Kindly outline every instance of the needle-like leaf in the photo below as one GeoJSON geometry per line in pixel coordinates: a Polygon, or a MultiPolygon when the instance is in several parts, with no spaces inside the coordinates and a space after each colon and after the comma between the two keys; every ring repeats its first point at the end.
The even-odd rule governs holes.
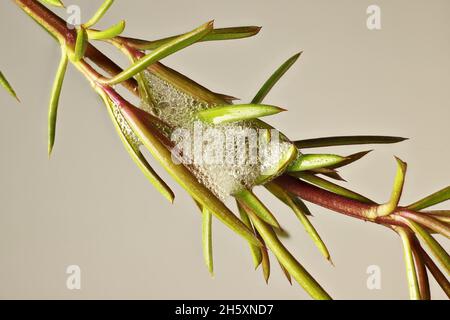
{"type": "Polygon", "coordinates": [[[315,174],[317,174],[315,173],[323,175],[334,180],[346,182],[346,180],[341,176],[339,172],[334,169],[322,168],[317,168],[319,169],[314,169],[310,171],[315,174]]]}
{"type": "Polygon", "coordinates": [[[253,99],[251,104],[257,104],[261,103],[275,85],[281,78],[292,66],[295,63],[302,53],[302,52],[296,54],[290,58],[280,66],[264,84],[253,99]]]}
{"type": "Polygon", "coordinates": [[[64,5],[62,1],[60,0],[40,0],[42,3],[58,7],[64,7],[64,5]]]}
{"type": "Polygon", "coordinates": [[[61,51],[61,57],[52,88],[49,106],[48,119],[48,153],[50,157],[55,141],[56,129],[57,115],[59,102],[62,86],[66,72],[68,63],[68,58],[65,46],[62,46],[61,51]]]}
{"type": "Polygon", "coordinates": [[[203,253],[205,262],[209,272],[211,276],[214,276],[213,258],[212,237],[212,215],[210,211],[205,207],[203,207],[202,214],[202,235],[203,253]]]}
{"type": "Polygon", "coordinates": [[[284,246],[277,237],[272,227],[266,223],[250,210],[246,209],[255,227],[258,231],[264,241],[280,262],[292,276],[314,299],[325,300],[332,299],[329,295],[320,285],[292,255],[284,246]]]}
{"type": "Polygon", "coordinates": [[[286,201],[285,196],[285,194],[287,194],[295,204],[296,206],[300,207],[304,214],[308,216],[312,216],[311,212],[304,202],[299,198],[291,195],[283,190],[283,192],[278,192],[278,189],[272,188],[273,189],[268,188],[269,183],[265,185],[265,186],[269,192],[270,192],[280,200],[288,206],[290,206],[288,201],[286,201]]]}
{"type": "Polygon", "coordinates": [[[173,192],[170,188],[158,175],[150,165],[145,158],[143,154],[139,151],[138,147],[134,146],[129,140],[120,127],[114,114],[112,102],[107,98],[103,97],[104,101],[107,106],[108,113],[121,140],[126,150],[129,154],[132,159],[150,182],[169,202],[173,203],[175,197],[173,192]]]}
{"type": "Polygon", "coordinates": [[[270,276],[270,270],[271,272],[270,265],[270,261],[269,254],[267,248],[263,247],[260,248],[262,256],[262,261],[261,266],[262,264],[262,270],[263,274],[266,284],[268,284],[270,276]]]}
{"type": "Polygon", "coordinates": [[[352,154],[346,157],[347,159],[336,165],[332,166],[330,167],[334,169],[335,169],[343,167],[353,163],[359,160],[365,156],[373,150],[367,150],[369,151],[364,151],[352,154]]]}
{"type": "Polygon", "coordinates": [[[114,85],[129,79],[144,70],[150,65],[170,55],[195,43],[201,39],[213,29],[213,21],[211,21],[186,34],[176,38],[169,42],[159,47],[147,55],[138,60],[128,68],[109,80],[103,81],[107,84],[114,85]]]}
{"type": "Polygon", "coordinates": [[[408,165],[400,159],[396,157],[397,165],[397,172],[395,177],[394,182],[392,193],[390,199],[387,203],[380,205],[376,208],[376,216],[386,216],[392,213],[397,207],[399,203],[403,189],[405,178],[406,170],[408,165]]]}
{"type": "Polygon", "coordinates": [[[273,226],[280,229],[281,228],[278,222],[271,212],[267,208],[258,198],[252,191],[248,190],[244,190],[234,195],[237,200],[243,206],[249,209],[257,215],[264,221],[273,226]]]}
{"type": "MultiPolygon", "coordinates": [[[[258,34],[261,28],[254,26],[243,26],[245,27],[240,27],[220,28],[214,29],[198,42],[240,39],[254,36],[254,35],[258,34]]],[[[180,35],[165,38],[152,41],[143,40],[123,37],[119,38],[127,44],[132,47],[139,50],[153,50],[167,43],[180,36],[180,35]]]]}
{"type": "Polygon", "coordinates": [[[287,169],[288,172],[293,172],[311,170],[321,168],[325,168],[336,165],[343,162],[348,158],[337,155],[331,154],[300,154],[296,160],[291,163],[287,169]]]}
{"type": "Polygon", "coordinates": [[[99,31],[97,30],[87,30],[87,34],[89,39],[94,40],[104,40],[113,38],[119,35],[124,31],[126,24],[124,20],[121,20],[116,24],[104,30],[99,31]]]}
{"type": "Polygon", "coordinates": [[[432,206],[448,200],[450,199],[450,186],[447,187],[432,194],[406,207],[409,209],[414,211],[418,211],[432,206]]]}
{"type": "Polygon", "coordinates": [[[402,141],[407,140],[407,138],[386,136],[337,136],[333,137],[329,137],[310,139],[301,140],[294,142],[299,149],[312,148],[324,147],[335,146],[349,145],[372,144],[388,144],[397,143],[402,141]]]}
{"type": "Polygon", "coordinates": [[[289,283],[292,285],[292,280],[291,276],[287,270],[281,263],[278,259],[277,260],[282,271],[289,283]]]}
{"type": "Polygon", "coordinates": [[[412,248],[411,244],[410,237],[407,232],[402,228],[398,228],[397,231],[401,238],[403,246],[403,250],[406,269],[406,273],[407,277],[410,296],[410,300],[420,300],[420,293],[418,281],[412,252],[412,248]]]}
{"type": "Polygon", "coordinates": [[[262,27],[254,26],[245,26],[241,27],[237,27],[219,28],[215,29],[201,41],[213,41],[232,40],[241,39],[250,37],[254,36],[259,33],[262,27]]]}
{"type": "Polygon", "coordinates": [[[86,30],[83,26],[80,26],[77,30],[77,35],[74,52],[74,58],[73,58],[75,62],[80,61],[84,56],[88,43],[88,36],[86,30]]]}
{"type": "Polygon", "coordinates": [[[248,228],[208,189],[196,179],[190,171],[183,165],[179,165],[173,161],[171,152],[168,148],[172,148],[171,143],[159,130],[152,115],[129,104],[120,106],[123,115],[128,123],[144,145],[168,172],[193,198],[203,206],[208,208],[217,218],[238,234],[256,245],[261,246],[261,242],[257,239],[252,231],[248,228]]]}
{"type": "Polygon", "coordinates": [[[18,97],[15,91],[6,78],[2,72],[0,70],[0,85],[5,88],[6,91],[13,97],[17,100],[19,101],[18,97]]]}
{"type": "Polygon", "coordinates": [[[359,194],[329,181],[307,172],[296,172],[290,174],[301,179],[309,182],[324,189],[345,197],[356,200],[366,203],[370,204],[374,204],[373,201],[359,194]]]}
{"type": "MultiPolygon", "coordinates": [[[[256,270],[261,263],[262,261],[262,256],[261,249],[259,246],[255,246],[253,243],[249,242],[249,245],[254,265],[254,267],[256,270]]],[[[253,227],[249,218],[246,212],[242,207],[236,199],[236,203],[240,214],[240,217],[243,223],[251,230],[253,230],[253,227]]]]}
{"type": "Polygon", "coordinates": [[[433,254],[436,258],[442,265],[447,273],[450,274],[450,257],[446,251],[427,231],[414,221],[404,218],[400,219],[409,226],[427,245],[430,249],[433,254]]]}
{"type": "Polygon", "coordinates": [[[423,248],[419,246],[418,249],[420,252],[426,265],[426,266],[433,276],[439,285],[445,293],[450,300],[450,283],[447,279],[445,275],[441,272],[437,266],[423,248]]]}
{"type": "Polygon", "coordinates": [[[88,29],[93,26],[106,14],[107,10],[111,7],[114,2],[114,0],[105,0],[103,3],[91,18],[89,21],[83,24],[86,29],[88,29]]]}
{"type": "Polygon", "coordinates": [[[272,115],[279,113],[286,110],[275,106],[258,104],[241,104],[239,105],[231,105],[219,106],[209,109],[203,110],[197,113],[198,118],[203,121],[208,123],[217,124],[227,123],[258,118],[261,117],[272,115]]]}
{"type": "Polygon", "coordinates": [[[275,183],[271,182],[271,183],[266,184],[266,188],[291,208],[304,227],[306,231],[313,241],[319,250],[326,259],[331,262],[330,254],[325,244],[318,233],[308,218],[306,213],[301,206],[298,206],[296,202],[294,202],[288,193],[282,188],[275,183]]]}

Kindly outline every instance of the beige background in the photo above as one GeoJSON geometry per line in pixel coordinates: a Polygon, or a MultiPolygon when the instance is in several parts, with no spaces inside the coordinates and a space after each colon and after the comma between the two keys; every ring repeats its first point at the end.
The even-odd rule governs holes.
{"type": "MultiPolygon", "coordinates": [[[[211,280],[202,261],[199,213],[186,194],[169,179],[177,194],[176,204],[170,206],[149,184],[126,154],[99,100],[82,77],[71,68],[66,80],[61,101],[56,145],[52,159],[47,158],[46,126],[47,100],[59,53],[54,41],[9,1],[2,1],[0,8],[1,52],[0,67],[15,86],[23,102],[19,106],[0,89],[0,294],[0,298],[40,298],[253,299],[305,299],[309,298],[298,285],[289,286],[274,263],[269,287],[265,284],[260,273],[253,271],[247,244],[216,221],[214,233],[216,278],[211,280]],[[82,291],[66,290],[66,267],[73,263],[82,268],[82,291]]],[[[217,27],[244,25],[263,25],[262,33],[253,39],[196,45],[165,60],[168,64],[214,90],[234,95],[248,101],[267,77],[280,63],[299,50],[305,50],[302,58],[268,97],[267,102],[287,107],[291,111],[269,119],[293,139],[346,134],[385,134],[411,137],[410,141],[398,145],[380,146],[364,160],[343,171],[351,186],[381,202],[387,199],[395,170],[394,153],[409,163],[409,169],[403,202],[407,203],[447,185],[450,180],[449,162],[450,74],[450,1],[376,1],[382,10],[382,31],[369,31],[366,27],[366,8],[374,1],[257,1],[199,1],[130,1],[118,0],[101,24],[104,28],[122,17],[128,21],[126,35],[154,38],[186,31],[210,19],[215,19],[217,27]]],[[[336,268],[324,261],[289,210],[266,194],[261,194],[293,236],[285,243],[334,297],[344,299],[403,299],[408,297],[400,241],[394,233],[382,227],[358,221],[313,206],[315,224],[330,248],[336,268]],[[382,289],[370,291],[366,286],[366,267],[377,264],[382,270],[382,289]]],[[[81,4],[85,21],[102,1],[65,1],[81,4]]],[[[432,282],[433,298],[444,298],[443,292],[432,282]]],[[[346,154],[362,148],[329,149],[346,154]]],[[[103,45],[110,54],[115,51],[103,45]]]]}

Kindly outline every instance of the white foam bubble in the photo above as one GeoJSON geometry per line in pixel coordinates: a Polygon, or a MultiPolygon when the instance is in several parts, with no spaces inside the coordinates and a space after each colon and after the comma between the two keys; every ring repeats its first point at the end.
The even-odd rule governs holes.
{"type": "MultiPolygon", "coordinates": [[[[193,164],[188,167],[198,180],[202,183],[216,195],[223,200],[232,195],[244,189],[250,189],[255,185],[258,178],[269,168],[277,165],[281,156],[285,155],[291,146],[290,142],[281,140],[278,142],[279,152],[264,158],[264,164],[261,160],[253,161],[249,157],[242,159],[237,159],[237,156],[242,153],[236,152],[236,156],[228,161],[220,163],[210,163],[193,164]]],[[[213,107],[214,105],[199,100],[187,93],[179,89],[156,75],[146,71],[145,75],[152,97],[152,103],[144,102],[141,106],[142,109],[150,112],[174,128],[185,128],[192,136],[194,132],[195,115],[198,111],[213,107]]],[[[220,130],[226,136],[227,130],[235,131],[258,128],[257,122],[249,121],[242,121],[231,124],[215,125],[203,124],[205,130],[212,128],[220,130]]],[[[223,143],[220,139],[213,140],[204,142],[206,148],[215,148],[214,144],[223,143]]],[[[237,148],[235,144],[233,147],[232,141],[225,141],[225,148],[237,148]]],[[[177,144],[180,141],[172,141],[177,144]]],[[[246,146],[252,149],[252,146],[246,146]]]]}
{"type": "Polygon", "coordinates": [[[112,105],[113,107],[113,113],[119,127],[122,132],[126,138],[135,149],[139,148],[142,144],[142,143],[135,133],[133,131],[125,119],[117,105],[113,103],[112,105]]]}

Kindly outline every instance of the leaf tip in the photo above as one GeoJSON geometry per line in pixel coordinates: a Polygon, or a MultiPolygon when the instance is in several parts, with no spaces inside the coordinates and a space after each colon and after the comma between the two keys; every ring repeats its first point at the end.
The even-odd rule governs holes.
{"type": "Polygon", "coordinates": [[[407,163],[400,159],[399,157],[395,156],[393,157],[395,158],[398,165],[402,172],[405,173],[405,172],[407,168],[407,163]]]}

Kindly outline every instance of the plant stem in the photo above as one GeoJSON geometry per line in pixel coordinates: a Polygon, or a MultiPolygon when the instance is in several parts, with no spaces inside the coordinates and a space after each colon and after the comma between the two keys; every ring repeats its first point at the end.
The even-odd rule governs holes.
{"type": "Polygon", "coordinates": [[[426,266],[433,276],[438,283],[439,285],[446,294],[449,299],[450,297],[450,283],[445,276],[427,253],[421,246],[418,246],[417,248],[421,255],[423,259],[426,266]]]}
{"type": "MultiPolygon", "coordinates": [[[[14,0],[18,6],[54,37],[61,45],[66,45],[68,52],[73,52],[76,39],[76,30],[69,28],[66,22],[43,5],[37,1],[33,0],[14,0]]],[[[114,76],[122,71],[120,67],[91,44],[88,44],[85,55],[88,58],[107,73],[114,76]]],[[[138,87],[137,83],[134,79],[130,79],[120,84],[122,85],[136,95],[138,94],[138,87]]]]}
{"type": "Polygon", "coordinates": [[[429,281],[425,263],[424,258],[420,249],[420,244],[417,238],[414,234],[411,234],[411,240],[412,250],[414,261],[416,268],[417,276],[419,287],[420,296],[422,300],[430,300],[430,295],[431,297],[430,290],[429,281]]]}
{"type": "Polygon", "coordinates": [[[342,196],[317,187],[310,184],[287,175],[283,175],[273,181],[289,192],[299,197],[304,200],[329,209],[336,212],[365,221],[369,221],[385,225],[392,225],[405,226],[404,222],[398,221],[388,216],[380,217],[373,219],[366,218],[367,213],[373,211],[377,204],[370,204],[342,196]]]}

